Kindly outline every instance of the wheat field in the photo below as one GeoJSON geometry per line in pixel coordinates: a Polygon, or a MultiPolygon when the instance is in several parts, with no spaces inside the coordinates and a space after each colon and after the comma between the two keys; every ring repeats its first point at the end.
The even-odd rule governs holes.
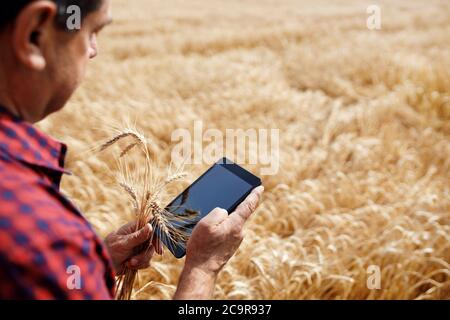
{"type": "MultiPolygon", "coordinates": [[[[114,23],[99,38],[100,54],[89,66],[85,81],[65,109],[39,124],[42,129],[69,145],[67,165],[74,175],[64,177],[62,189],[85,214],[101,237],[133,218],[132,206],[115,182],[115,150],[101,154],[91,150],[111,135],[112,129],[131,123],[149,139],[154,175],[164,175],[171,159],[171,133],[178,128],[192,129],[194,121],[202,120],[206,128],[280,128],[280,169],[277,175],[263,177],[266,190],[262,203],[246,225],[246,237],[239,250],[219,276],[214,297],[218,299],[450,299],[450,3],[446,1],[375,1],[381,7],[382,29],[369,31],[366,25],[368,1],[344,0],[325,1],[269,0],[113,0],[114,23]],[[381,273],[381,288],[369,289],[367,284],[370,266],[378,266],[381,273]]],[[[139,272],[133,299],[171,299],[184,261],[173,258],[167,250],[163,256],[155,256],[149,269],[139,272]]],[[[209,167],[205,165],[188,166],[189,178],[167,190],[167,197],[175,195],[209,167]]],[[[136,152],[129,155],[132,166],[139,170],[141,156],[136,152]]],[[[259,165],[245,165],[258,174],[259,165]]]]}

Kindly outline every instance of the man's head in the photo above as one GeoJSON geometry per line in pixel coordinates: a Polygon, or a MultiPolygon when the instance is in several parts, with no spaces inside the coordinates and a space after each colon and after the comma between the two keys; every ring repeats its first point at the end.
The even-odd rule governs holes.
{"type": "Polygon", "coordinates": [[[0,5],[0,103],[25,120],[32,122],[37,122],[49,114],[61,109],[81,82],[88,60],[97,56],[97,46],[96,37],[99,31],[111,21],[110,4],[111,0],[1,0],[0,5]],[[81,21],[79,30],[77,21],[81,21]]]}

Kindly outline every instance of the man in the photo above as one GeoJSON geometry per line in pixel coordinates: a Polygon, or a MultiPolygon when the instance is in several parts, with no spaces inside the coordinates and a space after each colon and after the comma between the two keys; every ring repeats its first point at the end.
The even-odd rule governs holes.
{"type": "MultiPolygon", "coordinates": [[[[96,38],[101,29],[111,22],[110,9],[110,0],[2,0],[0,6],[0,278],[0,299],[108,299],[113,298],[114,274],[120,274],[125,266],[136,269],[147,268],[154,252],[162,253],[162,247],[159,241],[153,241],[150,250],[135,255],[135,248],[151,238],[152,232],[150,224],[136,232],[134,224],[129,224],[110,234],[103,243],[77,209],[59,190],[61,177],[64,172],[65,145],[50,138],[31,125],[63,107],[81,81],[88,61],[98,55],[96,38]],[[71,5],[76,5],[81,9],[82,17],[81,29],[74,31],[68,30],[66,23],[68,17],[66,9],[71,5]],[[81,277],[80,288],[71,286],[68,278],[78,270],[81,277]]],[[[196,226],[188,243],[185,263],[174,298],[181,299],[203,299],[212,297],[215,281],[219,272],[235,252],[243,239],[243,224],[255,209],[263,190],[260,186],[230,216],[225,210],[215,209],[196,226]]]]}

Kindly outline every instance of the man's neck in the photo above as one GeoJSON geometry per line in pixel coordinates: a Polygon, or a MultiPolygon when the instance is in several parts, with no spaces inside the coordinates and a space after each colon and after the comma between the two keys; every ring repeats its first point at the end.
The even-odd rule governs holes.
{"type": "MultiPolygon", "coordinates": [[[[8,87],[9,80],[7,76],[9,73],[8,66],[6,61],[10,61],[8,56],[5,51],[1,50],[0,53],[0,105],[5,109],[15,116],[19,116],[18,111],[11,97],[9,92],[8,87]]],[[[0,41],[5,41],[4,37],[6,36],[2,33],[0,33],[0,41]]]]}
{"type": "Polygon", "coordinates": [[[11,92],[8,87],[8,83],[10,83],[10,79],[7,78],[8,71],[7,66],[3,64],[5,58],[0,52],[0,57],[2,60],[0,63],[0,105],[5,109],[15,116],[20,117],[20,113],[11,95],[11,92]]]}
{"type": "Polygon", "coordinates": [[[34,123],[42,119],[42,118],[38,112],[44,108],[41,106],[45,105],[45,98],[42,94],[44,90],[39,90],[31,85],[39,80],[34,79],[32,80],[29,76],[25,76],[22,72],[9,68],[4,62],[0,60],[0,105],[14,116],[30,123],[34,123]]]}
{"type": "Polygon", "coordinates": [[[20,114],[15,106],[14,102],[9,98],[4,90],[0,89],[0,106],[1,106],[15,116],[20,117],[20,114]]]}
{"type": "MultiPolygon", "coordinates": [[[[25,101],[21,101],[21,99],[17,100],[10,94],[12,90],[5,89],[4,82],[0,81],[0,106],[1,106],[12,115],[18,118],[31,123],[35,123],[33,116],[33,114],[29,114],[27,109],[23,107],[24,103],[28,103],[25,101]]],[[[19,95],[20,97],[20,92],[19,95]]]]}
{"type": "Polygon", "coordinates": [[[19,114],[14,106],[14,104],[7,99],[5,99],[0,96],[0,106],[1,106],[8,111],[13,115],[17,117],[20,117],[20,114],[19,114]]]}

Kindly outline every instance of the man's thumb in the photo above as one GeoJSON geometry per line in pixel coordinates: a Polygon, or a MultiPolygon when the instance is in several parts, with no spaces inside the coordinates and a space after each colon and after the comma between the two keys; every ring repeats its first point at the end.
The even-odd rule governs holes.
{"type": "Polygon", "coordinates": [[[220,208],[216,208],[213,210],[207,215],[202,219],[204,224],[213,225],[217,225],[221,223],[228,218],[228,212],[224,209],[220,208]]]}
{"type": "Polygon", "coordinates": [[[139,245],[150,239],[153,229],[151,225],[147,223],[144,227],[139,230],[132,233],[126,236],[126,240],[127,246],[134,247],[139,245]]]}

